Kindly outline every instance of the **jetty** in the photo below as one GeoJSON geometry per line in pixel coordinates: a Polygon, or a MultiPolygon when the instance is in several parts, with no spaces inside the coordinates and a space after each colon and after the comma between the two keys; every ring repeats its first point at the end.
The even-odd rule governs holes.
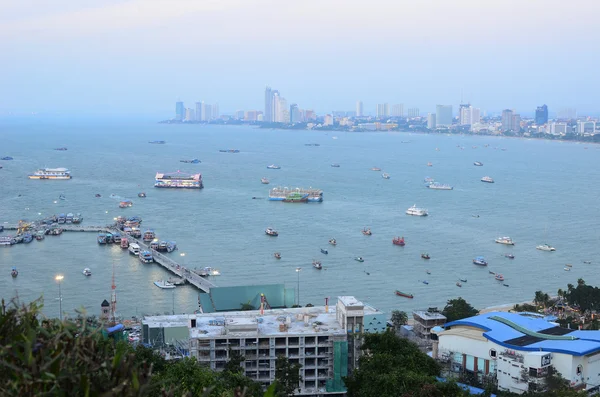
{"type": "MultiPolygon", "coordinates": [[[[217,286],[195,272],[185,267],[161,253],[150,248],[142,239],[138,239],[124,233],[115,224],[103,226],[85,226],[69,224],[61,224],[55,227],[59,228],[66,232],[90,232],[119,233],[127,237],[130,243],[133,242],[138,244],[142,250],[147,250],[151,252],[155,262],[179,278],[174,283],[178,285],[187,282],[204,292],[208,293],[211,288],[217,286]]],[[[24,227],[21,225],[16,225],[4,224],[4,230],[20,230],[24,227]]]]}

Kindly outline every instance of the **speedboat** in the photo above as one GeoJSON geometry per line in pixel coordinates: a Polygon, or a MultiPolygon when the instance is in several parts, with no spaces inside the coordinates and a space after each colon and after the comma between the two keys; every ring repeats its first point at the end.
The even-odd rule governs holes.
{"type": "Polygon", "coordinates": [[[489,274],[495,275],[496,273],[492,271],[489,271],[489,274]]]}
{"type": "Polygon", "coordinates": [[[480,180],[483,182],[490,183],[494,183],[494,181],[491,177],[487,176],[485,176],[480,180]]]}
{"type": "Polygon", "coordinates": [[[418,216],[427,216],[428,214],[427,210],[425,209],[419,208],[415,206],[417,205],[414,205],[405,211],[407,215],[418,216]]]}
{"type": "Polygon", "coordinates": [[[17,267],[12,267],[11,274],[12,277],[15,278],[18,276],[18,272],[16,268],[17,267]]]}
{"type": "Polygon", "coordinates": [[[321,253],[326,254],[328,254],[328,250],[324,249],[320,248],[322,249],[320,249],[321,253]]]}
{"type": "Polygon", "coordinates": [[[339,168],[340,166],[340,164],[335,163],[330,165],[332,166],[330,167],[339,168]]]}
{"type": "Polygon", "coordinates": [[[405,244],[405,242],[404,237],[397,237],[393,238],[393,244],[395,245],[404,246],[405,244]]]}
{"type": "Polygon", "coordinates": [[[270,227],[265,230],[265,233],[270,236],[278,236],[278,232],[274,229],[270,227]]]}
{"type": "Polygon", "coordinates": [[[514,243],[510,237],[508,237],[504,236],[506,237],[500,237],[496,239],[495,240],[496,243],[507,245],[514,245],[514,243]]]}
{"type": "Polygon", "coordinates": [[[364,258],[363,258],[359,256],[360,257],[356,257],[355,260],[362,263],[363,261],[364,263],[364,258]]]}
{"type": "Polygon", "coordinates": [[[422,253],[421,256],[422,260],[423,259],[429,260],[430,258],[429,254],[427,253],[422,253]]]}
{"type": "Polygon", "coordinates": [[[395,290],[395,294],[398,296],[409,298],[411,299],[414,298],[414,295],[412,294],[402,292],[398,290],[395,290]]]}
{"type": "Polygon", "coordinates": [[[423,284],[427,285],[430,283],[426,280],[422,281],[423,284]]]}
{"type": "Polygon", "coordinates": [[[544,251],[555,251],[556,249],[548,244],[537,245],[536,249],[544,251]]]}
{"type": "Polygon", "coordinates": [[[475,161],[474,164],[476,166],[483,166],[483,163],[478,161],[475,161]]]}
{"type": "Polygon", "coordinates": [[[138,197],[143,198],[147,197],[146,196],[146,193],[144,192],[140,192],[139,194],[138,192],[138,197]]]}
{"type": "Polygon", "coordinates": [[[458,287],[462,287],[462,284],[459,282],[457,282],[456,285],[458,287]]]}
{"type": "Polygon", "coordinates": [[[364,228],[362,232],[363,235],[368,235],[368,236],[372,235],[372,233],[370,228],[364,228]]]}
{"type": "Polygon", "coordinates": [[[277,259],[281,259],[281,254],[279,252],[275,252],[274,255],[275,258],[277,259]]]}
{"type": "Polygon", "coordinates": [[[317,270],[321,270],[322,269],[322,265],[320,261],[314,260],[313,260],[312,264],[314,268],[319,269],[317,270]]]}
{"type": "Polygon", "coordinates": [[[513,259],[516,257],[512,254],[505,254],[505,257],[509,259],[513,259]]]}
{"type": "Polygon", "coordinates": [[[504,279],[503,275],[498,273],[498,274],[495,275],[495,280],[502,281],[504,281],[504,279]]]}
{"type": "Polygon", "coordinates": [[[144,263],[152,263],[154,260],[152,255],[150,251],[145,250],[141,252],[140,251],[139,257],[140,261],[144,263]]]}
{"type": "Polygon", "coordinates": [[[473,260],[473,264],[481,266],[487,266],[488,264],[488,262],[481,256],[479,256],[474,259],[473,260]]]}
{"type": "Polygon", "coordinates": [[[572,269],[569,267],[564,267],[564,271],[569,271],[572,269]]]}
{"type": "Polygon", "coordinates": [[[128,250],[130,254],[135,255],[139,255],[141,251],[140,250],[140,246],[136,243],[131,243],[129,246],[128,250]]]}
{"type": "Polygon", "coordinates": [[[105,244],[107,243],[106,238],[106,233],[102,232],[100,232],[97,237],[97,240],[98,244],[105,244]]]}
{"type": "Polygon", "coordinates": [[[266,167],[269,169],[280,169],[281,167],[274,164],[272,164],[266,167]]]}
{"type": "Polygon", "coordinates": [[[329,240],[329,244],[335,246],[337,245],[337,242],[335,238],[333,238],[329,240]]]}
{"type": "Polygon", "coordinates": [[[372,167],[371,170],[374,171],[381,171],[381,168],[376,167],[372,167]]]}
{"type": "Polygon", "coordinates": [[[261,183],[264,184],[269,184],[270,182],[266,177],[262,177],[264,178],[261,178],[261,183]]]}
{"type": "Polygon", "coordinates": [[[166,250],[168,253],[173,252],[176,248],[177,250],[177,246],[175,241],[168,241],[167,243],[166,250]]]}
{"type": "Polygon", "coordinates": [[[89,268],[85,268],[82,272],[85,276],[91,276],[92,274],[91,270],[89,268]]]}
{"type": "Polygon", "coordinates": [[[382,176],[382,178],[386,179],[390,179],[391,178],[389,174],[387,173],[383,173],[382,176]]]}
{"type": "Polygon", "coordinates": [[[467,282],[467,279],[460,279],[461,282],[467,282]]]}
{"type": "Polygon", "coordinates": [[[172,283],[168,281],[164,280],[159,280],[154,282],[154,284],[158,287],[162,289],[172,289],[177,287],[172,283]]]}
{"type": "Polygon", "coordinates": [[[431,271],[430,270],[426,270],[426,271],[427,274],[431,274],[431,271]]]}
{"type": "Polygon", "coordinates": [[[504,288],[505,287],[509,287],[509,284],[503,283],[504,288]]]}

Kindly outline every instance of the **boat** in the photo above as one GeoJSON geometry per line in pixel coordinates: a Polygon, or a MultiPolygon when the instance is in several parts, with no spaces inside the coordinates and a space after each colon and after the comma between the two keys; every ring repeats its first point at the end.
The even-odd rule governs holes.
{"type": "Polygon", "coordinates": [[[513,240],[509,237],[505,236],[506,237],[500,237],[496,239],[495,240],[496,243],[507,245],[514,245],[514,244],[513,240]]]}
{"type": "Polygon", "coordinates": [[[154,141],[149,141],[150,144],[164,144],[167,142],[163,140],[156,140],[154,141]]]}
{"type": "Polygon", "coordinates": [[[202,189],[203,187],[202,175],[200,173],[194,174],[189,174],[178,171],[171,173],[157,173],[155,177],[155,182],[154,186],[158,188],[167,188],[190,189],[202,189]]]}
{"type": "Polygon", "coordinates": [[[427,253],[422,253],[421,256],[422,260],[423,259],[429,260],[430,258],[429,254],[427,253]]]}
{"type": "Polygon", "coordinates": [[[589,261],[583,261],[584,264],[590,264],[593,262],[589,261]]]}
{"type": "Polygon", "coordinates": [[[67,168],[42,168],[37,170],[33,173],[28,175],[28,179],[52,180],[67,180],[72,178],[70,172],[67,168]]]}
{"type": "Polygon", "coordinates": [[[65,220],[65,223],[69,224],[73,223],[74,214],[72,213],[67,213],[65,220]]]}
{"type": "Polygon", "coordinates": [[[355,257],[355,260],[362,263],[363,261],[364,263],[364,258],[360,257],[355,257]]]}
{"type": "Polygon", "coordinates": [[[45,230],[39,230],[39,231],[35,233],[35,238],[37,241],[41,241],[45,239],[45,230]]]}
{"type": "Polygon", "coordinates": [[[113,236],[113,243],[118,244],[120,244],[122,238],[120,233],[114,233],[113,236]]]}
{"type": "Polygon", "coordinates": [[[334,163],[335,164],[331,164],[331,167],[335,168],[339,168],[340,166],[340,164],[334,163]]]}
{"type": "Polygon", "coordinates": [[[106,233],[102,232],[100,232],[97,237],[97,240],[98,244],[105,244],[107,243],[106,238],[106,233]]]}
{"type": "Polygon", "coordinates": [[[7,156],[3,156],[5,157],[1,157],[0,160],[4,160],[8,161],[9,160],[13,160],[13,157],[7,156]]]}
{"type": "Polygon", "coordinates": [[[59,214],[57,219],[57,223],[62,224],[64,224],[66,221],[66,214],[62,213],[60,214],[59,214]]]}
{"type": "Polygon", "coordinates": [[[478,161],[475,161],[474,164],[476,166],[483,166],[483,163],[478,161]]]}
{"type": "Polygon", "coordinates": [[[194,159],[190,160],[180,160],[180,162],[184,163],[197,164],[202,162],[198,159],[194,159]]]}
{"type": "Polygon", "coordinates": [[[505,257],[509,259],[513,259],[516,257],[512,254],[505,254],[505,257]]]}
{"type": "Polygon", "coordinates": [[[89,268],[85,268],[82,272],[85,276],[91,276],[92,274],[91,270],[89,268]]]}
{"type": "Polygon", "coordinates": [[[474,259],[473,260],[473,264],[481,266],[487,266],[488,264],[488,262],[481,256],[479,256],[474,259]]]}
{"type": "Polygon", "coordinates": [[[381,168],[377,167],[372,167],[371,170],[374,171],[381,171],[381,168]]]}
{"type": "Polygon", "coordinates": [[[265,233],[270,236],[278,236],[278,232],[274,229],[270,227],[265,230],[265,233]]]}
{"type": "Polygon", "coordinates": [[[165,241],[160,241],[158,247],[157,251],[167,251],[167,242],[165,241]]]}
{"type": "Polygon", "coordinates": [[[382,176],[382,178],[386,179],[390,179],[391,178],[389,174],[387,173],[383,173],[382,176]]]}
{"type": "Polygon", "coordinates": [[[372,235],[371,229],[369,228],[365,228],[362,230],[362,234],[364,235],[368,235],[368,236],[372,235]]]}
{"type": "Polygon", "coordinates": [[[221,272],[217,269],[210,267],[204,267],[203,269],[199,270],[194,269],[194,272],[202,277],[215,276],[219,276],[221,272]]]}
{"type": "Polygon", "coordinates": [[[150,263],[154,262],[153,257],[150,251],[145,250],[140,252],[139,257],[140,261],[144,263],[150,263]]]}
{"type": "Polygon", "coordinates": [[[426,271],[427,274],[431,274],[431,271],[427,270],[426,271]]]}
{"type": "Polygon", "coordinates": [[[119,205],[120,208],[124,208],[131,207],[133,204],[131,200],[124,200],[120,202],[119,205]]]}
{"type": "Polygon", "coordinates": [[[60,200],[66,200],[66,196],[62,194],[60,194],[59,197],[60,200]]]}
{"type": "Polygon", "coordinates": [[[492,271],[489,271],[489,274],[495,275],[496,273],[492,271]]]}
{"type": "Polygon", "coordinates": [[[12,245],[16,244],[16,240],[13,237],[9,236],[0,236],[0,246],[5,246],[12,245]]]}
{"type": "Polygon", "coordinates": [[[458,287],[462,287],[462,284],[460,282],[456,282],[456,286],[458,287]]]}
{"type": "Polygon", "coordinates": [[[460,279],[461,282],[467,282],[467,279],[460,279]]]}
{"type": "Polygon", "coordinates": [[[314,146],[316,147],[321,145],[317,143],[308,143],[304,145],[307,146],[314,146]]]}
{"type": "Polygon", "coordinates": [[[142,237],[142,233],[140,229],[133,227],[132,226],[130,235],[135,238],[140,238],[142,237]]]}
{"type": "Polygon", "coordinates": [[[62,228],[52,228],[48,230],[46,234],[51,235],[58,235],[62,234],[63,230],[62,228]]]}
{"type": "Polygon", "coordinates": [[[159,280],[154,282],[155,283],[153,284],[162,289],[172,289],[176,288],[176,285],[168,281],[164,280],[159,280]]]}
{"type": "Polygon", "coordinates": [[[269,184],[270,182],[266,177],[262,177],[264,178],[261,178],[261,183],[264,184],[269,184]]]}
{"type": "Polygon", "coordinates": [[[337,242],[335,238],[333,238],[329,240],[329,244],[335,246],[337,245],[337,242]]]}
{"type": "Polygon", "coordinates": [[[277,259],[281,259],[281,254],[279,252],[275,252],[274,255],[275,258],[277,259]]]}
{"type": "Polygon", "coordinates": [[[427,285],[430,283],[426,280],[422,281],[423,284],[427,285]]]}
{"type": "Polygon", "coordinates": [[[109,244],[113,242],[113,237],[112,233],[107,232],[106,235],[106,243],[109,244]]]}
{"type": "Polygon", "coordinates": [[[317,270],[321,270],[322,269],[322,265],[320,261],[314,260],[313,260],[312,264],[314,268],[319,269],[317,270]]]}
{"type": "Polygon", "coordinates": [[[323,248],[320,249],[321,253],[326,254],[328,254],[328,250],[326,249],[321,249],[323,248]]]}
{"type": "Polygon", "coordinates": [[[141,252],[140,247],[137,243],[131,243],[129,246],[128,250],[130,254],[138,256],[141,252]]]}
{"type": "Polygon", "coordinates": [[[32,242],[34,238],[32,234],[28,233],[27,233],[23,235],[23,239],[22,242],[27,244],[32,242]]]}
{"type": "Polygon", "coordinates": [[[538,250],[547,251],[556,251],[556,249],[548,244],[541,244],[543,245],[539,245],[535,248],[538,250]]]}
{"type": "Polygon", "coordinates": [[[73,224],[77,224],[81,223],[83,219],[81,214],[79,213],[78,213],[74,215],[72,221],[73,224]]]}
{"type": "Polygon", "coordinates": [[[54,150],[59,151],[65,151],[69,150],[65,147],[60,147],[58,148],[54,148],[54,150]]]}
{"type": "Polygon", "coordinates": [[[125,248],[124,249],[129,247],[129,242],[127,238],[126,237],[122,237],[121,239],[120,246],[121,248],[125,248]]]}
{"type": "Polygon", "coordinates": [[[150,249],[157,251],[159,247],[159,242],[157,241],[151,241],[149,245],[150,249]]]}
{"type": "Polygon", "coordinates": [[[395,294],[398,296],[405,297],[411,299],[415,298],[414,297],[413,294],[405,293],[398,290],[395,290],[395,294]]]}
{"type": "Polygon", "coordinates": [[[433,164],[430,162],[429,163],[428,161],[427,166],[432,167],[433,164]]]}
{"type": "Polygon", "coordinates": [[[297,192],[293,192],[289,194],[281,201],[289,203],[308,203],[309,199],[309,195],[308,194],[304,194],[297,192]]]}
{"type": "Polygon", "coordinates": [[[428,183],[432,183],[435,182],[433,178],[429,177],[425,177],[424,182],[428,183]]]}
{"type": "Polygon", "coordinates": [[[272,164],[268,166],[267,165],[267,169],[281,169],[281,167],[274,164],[272,164]]]}
{"type": "Polygon", "coordinates": [[[499,274],[496,274],[494,278],[496,279],[494,280],[503,281],[504,281],[504,279],[503,275],[498,273],[499,274]]]}
{"type": "Polygon", "coordinates": [[[100,198],[101,196],[102,195],[98,193],[96,194],[95,195],[96,198],[100,198]]]}
{"type": "Polygon", "coordinates": [[[15,278],[18,276],[18,272],[16,268],[17,267],[12,267],[11,274],[12,277],[15,278]]]}
{"type": "Polygon", "coordinates": [[[323,191],[320,189],[307,188],[309,189],[299,188],[278,187],[272,188],[269,192],[269,201],[284,201],[290,198],[297,199],[306,197],[308,202],[323,202],[323,191]]]}
{"type": "Polygon", "coordinates": [[[172,252],[177,249],[177,246],[175,241],[169,241],[168,240],[166,249],[168,253],[172,252]]]}
{"type": "Polygon", "coordinates": [[[143,237],[143,241],[147,241],[146,242],[154,240],[156,236],[155,235],[154,231],[150,229],[149,229],[145,231],[143,237]]]}
{"type": "Polygon", "coordinates": [[[572,264],[566,264],[565,266],[570,268],[571,266],[572,268],[572,264]]]}
{"type": "Polygon", "coordinates": [[[393,243],[394,245],[405,246],[405,242],[404,237],[396,237],[394,238],[393,239],[393,243]]]}
{"type": "Polygon", "coordinates": [[[564,267],[565,272],[566,271],[570,271],[572,269],[568,267],[564,267]]]}
{"type": "Polygon", "coordinates": [[[138,192],[138,197],[143,198],[147,197],[146,196],[146,193],[144,192],[140,192],[139,194],[138,192]]]}
{"type": "Polygon", "coordinates": [[[453,190],[453,186],[446,184],[442,184],[437,182],[433,182],[429,184],[428,183],[427,188],[437,190],[453,190]]]}
{"type": "Polygon", "coordinates": [[[428,214],[427,210],[425,209],[419,208],[415,206],[417,205],[413,205],[413,206],[407,209],[406,212],[407,215],[418,216],[427,216],[428,214]]]}
{"type": "Polygon", "coordinates": [[[494,183],[494,181],[491,177],[487,176],[485,176],[480,180],[483,182],[490,183],[494,183]]]}

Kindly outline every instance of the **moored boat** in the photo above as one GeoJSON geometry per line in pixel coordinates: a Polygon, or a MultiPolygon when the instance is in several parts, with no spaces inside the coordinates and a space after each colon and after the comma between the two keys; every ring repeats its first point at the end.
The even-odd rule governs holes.
{"type": "Polygon", "coordinates": [[[154,240],[149,244],[150,249],[155,250],[155,251],[158,250],[159,246],[159,242],[154,240]]]}
{"type": "Polygon", "coordinates": [[[165,241],[160,241],[158,247],[158,251],[167,251],[167,242],[165,241]]]}
{"type": "Polygon", "coordinates": [[[16,268],[17,267],[12,267],[11,274],[12,277],[15,278],[18,276],[18,272],[16,268]]]}
{"type": "Polygon", "coordinates": [[[143,241],[147,241],[145,242],[151,241],[156,237],[154,231],[150,229],[149,229],[145,231],[143,237],[143,241]]]}
{"type": "Polygon", "coordinates": [[[405,244],[405,242],[404,237],[397,237],[393,238],[393,244],[395,245],[404,246],[405,244]]]}
{"type": "Polygon", "coordinates": [[[278,232],[274,229],[270,227],[265,230],[265,234],[269,235],[270,236],[274,236],[274,237],[278,236],[278,232]]]}
{"type": "Polygon", "coordinates": [[[126,236],[121,238],[120,246],[121,248],[125,248],[124,249],[129,247],[129,242],[126,236]]]}
{"type": "Polygon", "coordinates": [[[323,248],[320,249],[321,253],[326,254],[328,254],[328,250],[326,249],[321,249],[323,248]]]}
{"type": "Polygon", "coordinates": [[[362,234],[365,235],[371,236],[372,234],[371,229],[369,228],[365,228],[362,230],[362,234]]]}
{"type": "Polygon", "coordinates": [[[130,254],[138,256],[141,252],[139,244],[135,243],[131,243],[129,246],[128,250],[130,254]]]}
{"type": "Polygon", "coordinates": [[[169,241],[168,240],[166,249],[168,253],[172,252],[177,249],[177,245],[175,241],[169,241]]]}
{"type": "Polygon", "coordinates": [[[322,269],[322,265],[320,261],[314,260],[313,260],[312,264],[314,268],[319,269],[317,270],[321,270],[322,269]]]}
{"type": "Polygon", "coordinates": [[[144,263],[152,263],[154,260],[152,255],[150,251],[145,250],[141,252],[140,251],[139,257],[140,261],[144,263]]]}
{"type": "Polygon", "coordinates": [[[120,244],[122,238],[120,233],[114,233],[113,236],[113,243],[118,244],[120,244]]]}
{"type": "Polygon", "coordinates": [[[362,263],[363,261],[364,263],[364,258],[363,258],[359,256],[360,257],[357,257],[353,258],[357,261],[362,263]]]}
{"type": "Polygon", "coordinates": [[[176,285],[166,280],[159,280],[154,282],[155,283],[153,284],[162,289],[171,289],[176,288],[176,285]]]}
{"type": "Polygon", "coordinates": [[[473,260],[473,264],[481,266],[487,266],[488,264],[488,263],[484,258],[483,256],[479,256],[474,259],[473,260]]]}
{"type": "Polygon", "coordinates": [[[337,245],[337,242],[335,238],[333,238],[329,240],[329,244],[335,246],[337,245]]]}
{"type": "Polygon", "coordinates": [[[494,183],[494,181],[491,177],[487,176],[485,176],[480,180],[483,182],[490,183],[494,183]]]}
{"type": "Polygon", "coordinates": [[[105,244],[107,243],[106,238],[106,233],[102,232],[100,232],[97,237],[97,240],[98,244],[105,244]]]}
{"type": "Polygon", "coordinates": [[[413,294],[405,293],[401,291],[397,290],[395,290],[395,294],[398,296],[409,298],[411,299],[415,297],[414,296],[413,294]]]}
{"type": "Polygon", "coordinates": [[[77,224],[81,223],[83,219],[81,214],[79,213],[78,213],[73,216],[72,221],[73,224],[77,224]]]}
{"type": "Polygon", "coordinates": [[[22,242],[27,244],[32,242],[34,238],[32,234],[28,233],[27,233],[23,235],[23,239],[22,242]]]}
{"type": "Polygon", "coordinates": [[[89,276],[88,277],[92,275],[92,273],[90,269],[89,268],[85,268],[82,272],[85,276],[89,276]]]}
{"type": "Polygon", "coordinates": [[[494,280],[500,281],[504,281],[504,277],[503,275],[498,273],[499,274],[496,274],[494,278],[496,279],[494,280]]]}
{"type": "Polygon", "coordinates": [[[73,223],[74,215],[73,213],[69,213],[66,215],[65,222],[65,223],[69,224],[73,223]]]}
{"type": "Polygon", "coordinates": [[[422,253],[421,256],[422,260],[423,259],[429,260],[430,258],[429,254],[427,253],[422,253]]]}
{"type": "Polygon", "coordinates": [[[281,253],[277,252],[276,253],[275,251],[274,256],[276,259],[281,259],[281,253]]]}
{"type": "Polygon", "coordinates": [[[556,251],[556,249],[548,244],[537,245],[536,249],[544,251],[556,251]]]}
{"type": "Polygon", "coordinates": [[[107,232],[106,235],[106,243],[109,244],[113,242],[113,237],[112,233],[107,232]]]}
{"type": "Polygon", "coordinates": [[[505,237],[500,237],[496,239],[495,240],[496,243],[507,245],[514,245],[514,243],[512,239],[510,237],[504,236],[505,237]]]}

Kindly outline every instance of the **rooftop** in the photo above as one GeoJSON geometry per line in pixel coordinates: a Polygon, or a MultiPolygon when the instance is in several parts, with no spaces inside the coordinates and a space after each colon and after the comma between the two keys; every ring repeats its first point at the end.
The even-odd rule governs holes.
{"type": "Polygon", "coordinates": [[[354,306],[356,307],[360,307],[364,306],[364,304],[353,296],[339,296],[338,299],[340,301],[345,305],[343,306],[350,307],[354,306]]]}
{"type": "Polygon", "coordinates": [[[428,311],[424,310],[416,310],[418,311],[413,311],[413,316],[417,316],[425,320],[441,320],[445,321],[446,317],[439,312],[428,311]]]}

